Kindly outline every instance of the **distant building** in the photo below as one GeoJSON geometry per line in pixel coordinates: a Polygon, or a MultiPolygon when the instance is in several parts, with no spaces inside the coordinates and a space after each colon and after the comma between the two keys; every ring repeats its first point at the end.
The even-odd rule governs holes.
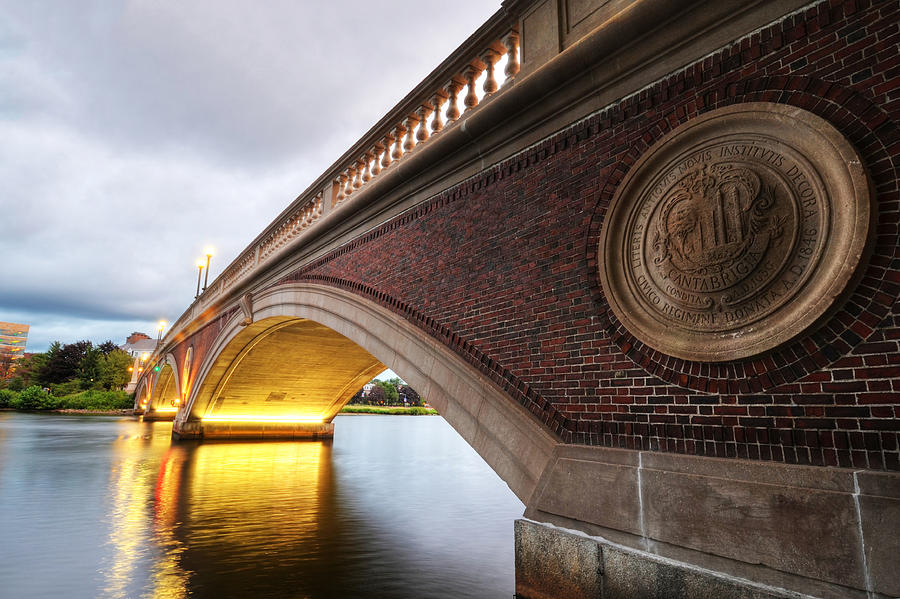
{"type": "Polygon", "coordinates": [[[16,363],[24,357],[28,333],[30,326],[25,324],[21,324],[4,322],[0,322],[0,379],[9,379],[16,367],[16,363]]]}
{"type": "Polygon", "coordinates": [[[126,392],[133,392],[136,386],[139,377],[144,365],[149,357],[155,350],[157,346],[157,340],[153,339],[149,336],[140,332],[133,332],[126,340],[125,344],[119,347],[124,351],[128,352],[134,359],[132,370],[132,378],[125,388],[126,392]]]}
{"type": "Polygon", "coordinates": [[[149,355],[156,349],[157,341],[143,333],[137,332],[133,332],[126,340],[125,344],[119,347],[124,351],[128,352],[132,357],[139,358],[145,353],[149,355]]]}

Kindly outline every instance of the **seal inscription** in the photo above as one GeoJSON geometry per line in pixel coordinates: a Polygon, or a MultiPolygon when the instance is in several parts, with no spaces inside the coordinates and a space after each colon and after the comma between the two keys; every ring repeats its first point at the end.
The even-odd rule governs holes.
{"type": "Polygon", "coordinates": [[[614,314],[637,339],[668,355],[699,361],[725,361],[756,355],[792,339],[827,313],[853,276],[870,238],[872,208],[867,177],[853,148],[830,124],[810,113],[782,104],[752,103],[716,110],[680,127],[653,146],[629,172],[612,201],[604,225],[599,251],[601,281],[614,314]]]}

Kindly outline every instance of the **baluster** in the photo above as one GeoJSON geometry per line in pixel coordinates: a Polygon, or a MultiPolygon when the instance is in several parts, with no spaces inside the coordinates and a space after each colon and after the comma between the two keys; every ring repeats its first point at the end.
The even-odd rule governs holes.
{"type": "Polygon", "coordinates": [[[518,56],[519,37],[517,31],[510,31],[504,38],[502,43],[507,48],[507,62],[504,71],[505,78],[504,85],[510,82],[520,70],[520,65],[518,56]]]}
{"type": "Polygon", "coordinates": [[[467,111],[476,107],[479,101],[475,89],[475,81],[479,76],[481,71],[474,65],[468,65],[463,73],[463,77],[466,79],[468,91],[464,99],[465,110],[467,111]]]}
{"type": "Polygon", "coordinates": [[[346,180],[346,175],[343,173],[341,173],[335,183],[337,186],[337,190],[335,198],[335,204],[339,203],[345,198],[344,191],[345,184],[346,180]]]}
{"type": "Polygon", "coordinates": [[[485,63],[487,74],[483,86],[483,91],[488,95],[496,92],[499,86],[494,76],[494,64],[500,59],[500,54],[492,48],[489,48],[483,52],[480,58],[485,63]]]}
{"type": "Polygon", "coordinates": [[[427,118],[432,111],[431,107],[426,104],[422,104],[417,110],[420,125],[416,134],[417,143],[421,143],[427,140],[429,136],[427,118]]]}
{"type": "Polygon", "coordinates": [[[370,166],[371,157],[368,152],[362,156],[358,162],[362,166],[361,175],[361,182],[363,186],[371,179],[370,166]]]}
{"type": "Polygon", "coordinates": [[[390,134],[386,134],[383,140],[384,149],[384,153],[382,159],[382,167],[386,169],[391,165],[392,161],[392,152],[391,147],[395,138],[390,134]]]}
{"type": "Polygon", "coordinates": [[[397,124],[392,131],[392,135],[395,141],[394,148],[391,155],[394,160],[399,160],[403,154],[403,136],[407,129],[402,125],[397,124]]]}
{"type": "Polygon", "coordinates": [[[355,165],[346,168],[347,174],[347,184],[345,190],[345,196],[348,197],[353,193],[354,189],[354,181],[356,177],[356,172],[355,165]]]}
{"type": "Polygon", "coordinates": [[[415,146],[414,130],[418,122],[418,119],[414,114],[409,114],[404,121],[404,126],[406,127],[407,137],[403,145],[403,148],[408,154],[415,146]]]}
{"type": "Polygon", "coordinates": [[[442,130],[443,126],[443,123],[441,119],[441,107],[447,96],[442,92],[436,92],[431,98],[430,102],[433,108],[434,116],[431,125],[432,132],[436,133],[442,130]]]}
{"type": "Polygon", "coordinates": [[[444,89],[448,95],[448,106],[446,114],[448,124],[458,119],[460,115],[460,112],[457,105],[457,95],[464,85],[456,79],[452,79],[447,83],[445,84],[444,89]]]}
{"type": "Polygon", "coordinates": [[[371,152],[373,157],[372,176],[374,177],[380,174],[381,170],[381,161],[380,154],[384,151],[384,147],[381,143],[376,143],[371,152]]]}
{"type": "Polygon", "coordinates": [[[359,189],[362,185],[362,179],[363,163],[362,158],[358,158],[354,167],[355,172],[356,170],[356,175],[353,179],[353,189],[359,189]]]}

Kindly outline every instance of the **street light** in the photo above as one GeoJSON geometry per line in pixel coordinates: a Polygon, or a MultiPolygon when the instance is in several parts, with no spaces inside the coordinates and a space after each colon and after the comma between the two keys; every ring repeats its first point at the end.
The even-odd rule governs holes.
{"type": "Polygon", "coordinates": [[[197,288],[195,296],[195,301],[199,296],[200,292],[200,288],[201,274],[204,267],[204,262],[203,258],[200,258],[197,263],[198,269],[198,273],[197,288]]]}
{"type": "Polygon", "coordinates": [[[209,265],[210,259],[213,255],[214,251],[212,247],[208,247],[204,249],[206,260],[206,273],[204,281],[203,289],[204,293],[207,288],[209,269],[209,265]]]}
{"type": "Polygon", "coordinates": [[[158,344],[160,343],[161,339],[162,333],[167,324],[165,320],[160,320],[157,327],[158,331],[158,344]]]}

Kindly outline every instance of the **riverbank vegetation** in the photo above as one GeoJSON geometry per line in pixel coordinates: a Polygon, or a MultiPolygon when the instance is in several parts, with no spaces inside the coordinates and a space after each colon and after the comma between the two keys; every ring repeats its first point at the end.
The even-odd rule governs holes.
{"type": "Polygon", "coordinates": [[[56,340],[45,353],[34,353],[19,362],[11,376],[6,380],[0,381],[0,389],[5,388],[18,392],[30,386],[37,386],[51,391],[53,396],[62,397],[86,390],[117,390],[125,386],[131,378],[132,357],[126,352],[120,349],[111,340],[95,346],[89,341],[80,341],[68,344],[62,344],[56,340]]]}
{"type": "Polygon", "coordinates": [[[394,406],[379,406],[357,405],[346,405],[341,411],[341,413],[348,414],[368,414],[391,415],[438,415],[438,412],[432,408],[428,408],[419,406],[410,407],[394,406]]]}
{"type": "Polygon", "coordinates": [[[88,340],[63,345],[59,341],[52,343],[47,352],[32,354],[17,364],[12,376],[5,380],[0,380],[0,408],[9,408],[21,410],[71,410],[104,411],[127,409],[133,407],[133,395],[120,390],[130,381],[133,358],[110,341],[95,346],[88,340]]]}
{"type": "Polygon", "coordinates": [[[354,395],[349,402],[349,406],[386,406],[419,407],[425,406],[426,402],[414,389],[398,378],[393,378],[386,381],[374,379],[367,384],[354,395]]]}
{"type": "Polygon", "coordinates": [[[99,390],[88,390],[61,396],[57,396],[36,384],[19,391],[14,391],[10,389],[0,389],[0,408],[33,411],[68,410],[101,411],[112,411],[129,409],[133,408],[133,394],[118,390],[107,391],[99,390]]]}

